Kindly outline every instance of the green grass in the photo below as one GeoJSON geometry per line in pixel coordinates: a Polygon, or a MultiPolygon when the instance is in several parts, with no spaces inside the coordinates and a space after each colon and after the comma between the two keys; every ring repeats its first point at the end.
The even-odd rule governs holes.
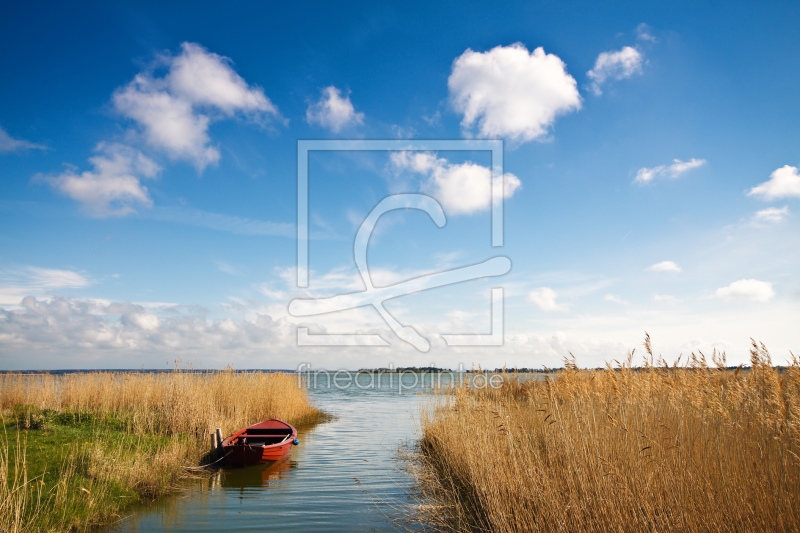
{"type": "Polygon", "coordinates": [[[126,431],[127,422],[111,417],[98,417],[90,413],[61,412],[18,406],[2,424],[9,457],[23,456],[27,477],[44,502],[43,509],[28,525],[35,531],[60,530],[83,530],[116,521],[124,510],[140,502],[150,500],[169,491],[171,485],[167,482],[159,487],[145,486],[129,486],[111,479],[104,479],[92,470],[91,454],[99,446],[102,455],[112,456],[127,451],[144,459],[168,445],[172,437],[151,434],[135,435],[126,431]]]}
{"type": "MultiPolygon", "coordinates": [[[[117,521],[125,511],[138,504],[153,500],[170,492],[175,488],[174,476],[165,475],[153,483],[131,485],[102,476],[91,457],[100,447],[100,456],[120,458],[127,455],[145,463],[176,440],[190,441],[190,435],[139,434],[131,432],[130,420],[82,412],[43,410],[28,406],[16,406],[1,422],[9,458],[22,457],[28,480],[33,480],[29,488],[38,492],[43,503],[39,508],[37,515],[25,520],[30,531],[85,531],[117,521]]],[[[297,427],[306,428],[333,419],[328,413],[316,411],[296,421],[297,427]]]]}
{"type": "MultiPolygon", "coordinates": [[[[130,417],[99,416],[90,412],[58,411],[27,406],[16,406],[2,418],[0,447],[7,450],[9,469],[13,470],[14,458],[19,457],[18,466],[24,469],[32,499],[40,498],[41,505],[28,507],[35,515],[24,518],[25,531],[89,531],[115,522],[137,505],[151,501],[170,493],[176,488],[175,471],[154,469],[156,477],[145,482],[126,482],[104,474],[99,464],[110,461],[128,461],[132,468],[138,460],[146,468],[158,453],[178,441],[190,442],[195,436],[183,434],[167,435],[133,431],[130,417]]],[[[295,421],[297,428],[307,428],[332,419],[332,415],[321,411],[315,411],[295,421]]],[[[192,476],[203,475],[193,471],[192,476]]]]}
{"type": "Polygon", "coordinates": [[[299,386],[295,376],[281,373],[235,372],[231,369],[222,372],[190,373],[178,371],[166,374],[93,372],[64,375],[0,375],[0,481],[0,531],[84,531],[111,522],[137,502],[144,503],[183,489],[186,479],[205,475],[212,435],[217,427],[225,433],[273,417],[303,428],[325,420],[325,416],[308,402],[306,391],[299,386]]]}

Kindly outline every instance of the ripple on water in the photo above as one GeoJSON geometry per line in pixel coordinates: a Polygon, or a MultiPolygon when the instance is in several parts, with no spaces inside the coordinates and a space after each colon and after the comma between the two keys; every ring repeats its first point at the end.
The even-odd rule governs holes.
{"type": "MultiPolygon", "coordinates": [[[[111,531],[130,532],[169,531],[180,532],[279,530],[334,532],[381,531],[393,528],[386,516],[397,513],[397,507],[409,504],[407,496],[412,481],[396,458],[399,446],[415,437],[415,423],[420,397],[412,392],[401,394],[387,386],[369,390],[347,390],[318,386],[310,391],[310,398],[321,408],[336,415],[338,419],[299,433],[300,445],[295,447],[286,459],[275,464],[223,470],[212,478],[195,484],[186,496],[167,499],[139,511],[115,527],[111,531]]],[[[237,428],[224,428],[228,433],[237,428]]]]}

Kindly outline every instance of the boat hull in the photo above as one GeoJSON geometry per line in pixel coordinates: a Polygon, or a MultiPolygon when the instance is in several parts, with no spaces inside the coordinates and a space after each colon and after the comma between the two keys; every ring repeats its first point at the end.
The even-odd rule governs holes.
{"type": "Polygon", "coordinates": [[[224,440],[222,444],[224,456],[229,463],[238,466],[244,466],[260,464],[278,461],[287,455],[294,444],[297,433],[295,428],[289,424],[275,419],[260,422],[236,432],[224,440]]]}

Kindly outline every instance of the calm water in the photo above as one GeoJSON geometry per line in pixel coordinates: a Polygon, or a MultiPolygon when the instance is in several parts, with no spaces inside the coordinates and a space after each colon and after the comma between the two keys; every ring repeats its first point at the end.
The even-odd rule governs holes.
{"type": "MultiPolygon", "coordinates": [[[[422,388],[413,375],[404,376],[402,395],[398,375],[383,375],[371,382],[369,375],[360,375],[358,387],[339,388],[319,376],[316,386],[309,386],[310,399],[321,408],[336,415],[338,419],[299,434],[300,445],[293,448],[287,459],[273,465],[221,470],[214,478],[196,483],[185,496],[171,498],[142,509],[115,527],[113,531],[131,532],[274,531],[279,530],[333,532],[383,531],[398,529],[389,518],[407,517],[414,502],[409,498],[412,481],[397,458],[400,447],[418,437],[416,421],[422,396],[416,393],[422,388]]],[[[237,428],[223,428],[228,433],[237,428]]]]}

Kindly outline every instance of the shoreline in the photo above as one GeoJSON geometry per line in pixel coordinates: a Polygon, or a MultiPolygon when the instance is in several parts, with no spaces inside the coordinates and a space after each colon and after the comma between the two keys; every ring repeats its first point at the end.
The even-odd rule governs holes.
{"type": "Polygon", "coordinates": [[[751,531],[795,531],[800,529],[800,515],[793,504],[800,495],[800,364],[796,357],[785,369],[772,366],[767,348],[753,344],[751,368],[727,369],[716,353],[711,365],[701,353],[690,357],[690,369],[652,362],[652,353],[644,368],[633,369],[629,362],[602,370],[587,370],[568,365],[551,380],[507,380],[500,389],[459,389],[432,399],[421,413],[422,438],[413,464],[423,505],[420,520],[448,531],[720,531],[731,527],[751,531]]]}
{"type": "Polygon", "coordinates": [[[4,376],[1,400],[4,430],[0,444],[0,492],[0,529],[25,531],[54,530],[89,531],[115,523],[126,509],[161,499],[182,490],[187,479],[202,477],[219,467],[208,467],[214,427],[223,427],[225,435],[262,419],[279,418],[305,430],[333,417],[311,405],[294,377],[283,373],[236,373],[228,371],[202,374],[176,372],[143,374],[96,372],[36,376],[37,385],[24,378],[13,387],[14,376],[4,376]]]}

